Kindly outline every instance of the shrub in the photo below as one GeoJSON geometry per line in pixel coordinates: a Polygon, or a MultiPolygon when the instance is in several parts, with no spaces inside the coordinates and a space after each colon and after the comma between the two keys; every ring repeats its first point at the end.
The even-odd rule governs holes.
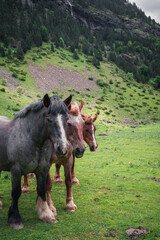
{"type": "Polygon", "coordinates": [[[24,93],[23,92],[23,88],[19,86],[18,88],[17,86],[17,92],[20,94],[24,93]]]}
{"type": "Polygon", "coordinates": [[[93,80],[93,77],[91,76],[88,77],[89,80],[93,80]]]}
{"type": "Polygon", "coordinates": [[[110,115],[110,112],[106,111],[105,112],[106,115],[110,115]]]}
{"type": "Polygon", "coordinates": [[[24,76],[22,76],[18,78],[20,79],[18,80],[25,81],[26,80],[24,76]]]}
{"type": "Polygon", "coordinates": [[[76,50],[73,54],[73,58],[76,60],[80,59],[79,58],[79,56],[76,50]]]}
{"type": "Polygon", "coordinates": [[[12,74],[12,75],[14,78],[18,78],[18,74],[14,71],[12,74]]]}
{"type": "Polygon", "coordinates": [[[19,108],[15,106],[16,107],[12,107],[12,110],[15,111],[19,111],[21,109],[19,108]]]}
{"type": "Polygon", "coordinates": [[[101,86],[99,87],[104,87],[105,85],[104,81],[102,80],[104,79],[97,79],[96,81],[97,85],[101,86]]]}
{"type": "Polygon", "coordinates": [[[5,79],[1,79],[1,85],[6,86],[7,86],[7,80],[5,79]]]}
{"type": "Polygon", "coordinates": [[[1,92],[5,92],[5,88],[3,87],[1,88],[0,89],[1,92]]]}

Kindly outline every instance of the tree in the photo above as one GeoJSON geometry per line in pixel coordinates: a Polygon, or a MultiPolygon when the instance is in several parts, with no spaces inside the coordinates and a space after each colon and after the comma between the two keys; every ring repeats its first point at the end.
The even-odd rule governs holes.
{"type": "Polygon", "coordinates": [[[79,59],[79,57],[77,52],[76,50],[73,54],[73,58],[77,60],[79,59]]]}
{"type": "Polygon", "coordinates": [[[64,41],[62,37],[60,37],[59,40],[59,46],[63,48],[64,46],[64,41]]]}
{"type": "Polygon", "coordinates": [[[156,76],[156,78],[154,80],[154,86],[157,90],[158,89],[160,88],[160,76],[156,76]]]}
{"type": "Polygon", "coordinates": [[[51,42],[51,51],[54,52],[55,51],[54,46],[53,42],[52,44],[51,42]]]}
{"type": "Polygon", "coordinates": [[[93,65],[97,68],[99,68],[100,64],[99,60],[94,56],[92,61],[93,65]]]}
{"type": "Polygon", "coordinates": [[[19,60],[23,60],[24,58],[24,54],[23,50],[21,46],[18,46],[17,53],[16,51],[16,56],[19,60]]]}
{"type": "Polygon", "coordinates": [[[0,46],[0,53],[2,57],[5,57],[5,49],[1,44],[0,46]]]}
{"type": "Polygon", "coordinates": [[[43,25],[42,25],[40,30],[42,41],[48,42],[49,39],[48,32],[47,28],[43,25]]]}

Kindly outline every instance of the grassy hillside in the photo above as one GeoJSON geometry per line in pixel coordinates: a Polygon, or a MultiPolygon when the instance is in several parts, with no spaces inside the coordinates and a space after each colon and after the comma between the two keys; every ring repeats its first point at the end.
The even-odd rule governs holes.
{"type": "Polygon", "coordinates": [[[74,59],[74,54],[64,49],[59,48],[52,52],[50,45],[45,44],[40,48],[34,48],[25,55],[24,61],[19,61],[16,59],[0,58],[0,65],[1,69],[0,76],[0,114],[8,116],[12,118],[13,114],[27,104],[43,96],[46,91],[46,88],[40,87],[42,81],[44,85],[48,83],[49,85],[47,91],[51,94],[55,93],[64,98],[71,93],[75,102],[83,99],[84,103],[84,111],[91,113],[99,112],[100,114],[99,120],[106,120],[112,123],[127,123],[131,124],[136,122],[139,123],[146,123],[152,121],[159,120],[160,112],[160,92],[153,89],[151,86],[137,83],[130,74],[127,75],[113,64],[106,61],[103,61],[98,69],[94,67],[90,61],[90,58],[82,54],[78,53],[78,59],[74,59]],[[57,67],[61,66],[61,69],[55,71],[61,71],[66,70],[70,73],[70,77],[75,73],[79,74],[86,82],[90,86],[85,88],[81,84],[81,80],[79,79],[76,88],[67,87],[67,80],[69,86],[70,78],[64,77],[64,79],[52,79],[52,75],[47,78],[49,71],[49,66],[57,67]],[[39,78],[43,72],[44,79],[40,82],[35,81],[36,76],[32,75],[31,74],[29,66],[31,65],[33,69],[39,66],[40,69],[39,78]],[[2,73],[2,68],[9,72],[12,79],[16,80],[19,85],[18,87],[11,81],[4,77],[2,73]],[[61,91],[59,89],[50,87],[52,81],[60,81],[61,91]],[[64,83],[63,80],[66,80],[65,87],[63,87],[64,83]],[[13,86],[13,89],[6,86],[13,86]]]}
{"type": "MultiPolygon", "coordinates": [[[[99,146],[96,152],[90,153],[88,147],[83,159],[76,159],[76,175],[80,181],[80,186],[73,186],[74,201],[78,208],[75,213],[64,212],[65,200],[65,185],[53,185],[52,195],[58,214],[57,218],[58,223],[54,225],[43,223],[39,220],[35,211],[36,191],[36,184],[35,179],[29,180],[31,193],[22,195],[19,202],[20,213],[23,215],[24,229],[17,231],[9,228],[7,224],[7,214],[10,203],[11,193],[10,173],[2,172],[0,182],[0,199],[5,206],[0,212],[0,231],[0,239],[47,239],[65,240],[72,239],[110,239],[123,240],[127,238],[126,230],[131,226],[147,228],[149,232],[144,238],[150,240],[160,240],[159,215],[159,180],[160,174],[159,169],[160,163],[159,159],[160,153],[159,143],[160,123],[155,123],[160,115],[160,93],[149,86],[136,83],[131,75],[127,75],[112,64],[106,61],[102,63],[99,69],[95,68],[90,62],[89,58],[79,53],[79,59],[76,60],[71,52],[59,48],[52,52],[50,46],[45,44],[40,48],[35,48],[26,54],[24,61],[20,62],[15,59],[0,58],[0,114],[13,118],[13,114],[26,105],[42,97],[46,91],[44,87],[40,87],[42,79],[47,85],[49,94],[56,94],[65,99],[71,92],[74,101],[84,100],[84,107],[83,112],[94,114],[98,111],[99,115],[95,124],[97,128],[96,135],[99,146]],[[64,84],[69,83],[70,79],[76,73],[83,78],[91,86],[86,88],[80,84],[73,88],[64,88],[64,84]],[[57,80],[50,74],[51,65],[55,70],[66,74],[66,83],[60,78],[61,91],[57,88],[52,88],[52,82],[57,80]],[[31,73],[30,65],[34,69],[36,74],[31,73]],[[4,72],[9,74],[5,79],[4,72]]],[[[63,169],[61,169],[61,175],[63,179],[63,169]]],[[[55,170],[52,166],[52,175],[55,170]]]]}

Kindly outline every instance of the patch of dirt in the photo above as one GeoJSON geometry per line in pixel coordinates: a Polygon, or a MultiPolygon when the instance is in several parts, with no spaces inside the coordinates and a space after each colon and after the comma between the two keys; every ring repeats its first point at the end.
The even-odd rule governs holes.
{"type": "Polygon", "coordinates": [[[153,180],[157,182],[160,182],[160,178],[151,178],[151,180],[153,180]]]}
{"type": "Polygon", "coordinates": [[[117,236],[113,233],[112,232],[104,234],[104,237],[107,237],[105,238],[109,237],[113,237],[117,236]]]}
{"type": "Polygon", "coordinates": [[[36,83],[41,89],[44,93],[48,91],[54,90],[52,89],[57,87],[60,91],[64,92],[67,88],[73,88],[78,91],[78,90],[82,90],[85,91],[87,87],[91,89],[91,91],[98,90],[99,88],[94,80],[90,80],[81,74],[76,71],[70,71],[60,66],[56,67],[57,66],[47,65],[47,69],[43,69],[42,67],[33,65],[29,63],[28,65],[29,71],[36,83]]]}
{"type": "Polygon", "coordinates": [[[20,83],[17,82],[14,77],[12,77],[11,73],[1,68],[0,69],[0,78],[5,78],[7,81],[7,85],[8,89],[15,90],[19,85],[20,87],[20,83]]]}
{"type": "Polygon", "coordinates": [[[145,235],[145,234],[149,233],[149,230],[147,229],[145,229],[141,227],[136,228],[132,227],[130,227],[130,228],[126,230],[127,235],[131,238],[134,239],[138,238],[145,235]]]}

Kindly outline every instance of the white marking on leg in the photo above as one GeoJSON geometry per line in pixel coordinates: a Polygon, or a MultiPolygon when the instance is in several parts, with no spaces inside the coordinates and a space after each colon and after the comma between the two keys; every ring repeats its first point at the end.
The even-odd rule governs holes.
{"type": "Polygon", "coordinates": [[[67,145],[66,133],[65,133],[62,120],[62,115],[58,114],[58,116],[57,117],[60,129],[62,142],[63,147],[66,147],[67,145]]]}
{"type": "Polygon", "coordinates": [[[56,220],[53,213],[49,208],[48,203],[47,205],[47,201],[43,201],[41,197],[38,196],[37,202],[36,204],[36,208],[38,212],[39,217],[42,221],[47,222],[56,222],[56,220]]]}
{"type": "Polygon", "coordinates": [[[97,145],[96,142],[94,131],[94,126],[92,124],[92,134],[93,142],[95,146],[97,145]]]}

